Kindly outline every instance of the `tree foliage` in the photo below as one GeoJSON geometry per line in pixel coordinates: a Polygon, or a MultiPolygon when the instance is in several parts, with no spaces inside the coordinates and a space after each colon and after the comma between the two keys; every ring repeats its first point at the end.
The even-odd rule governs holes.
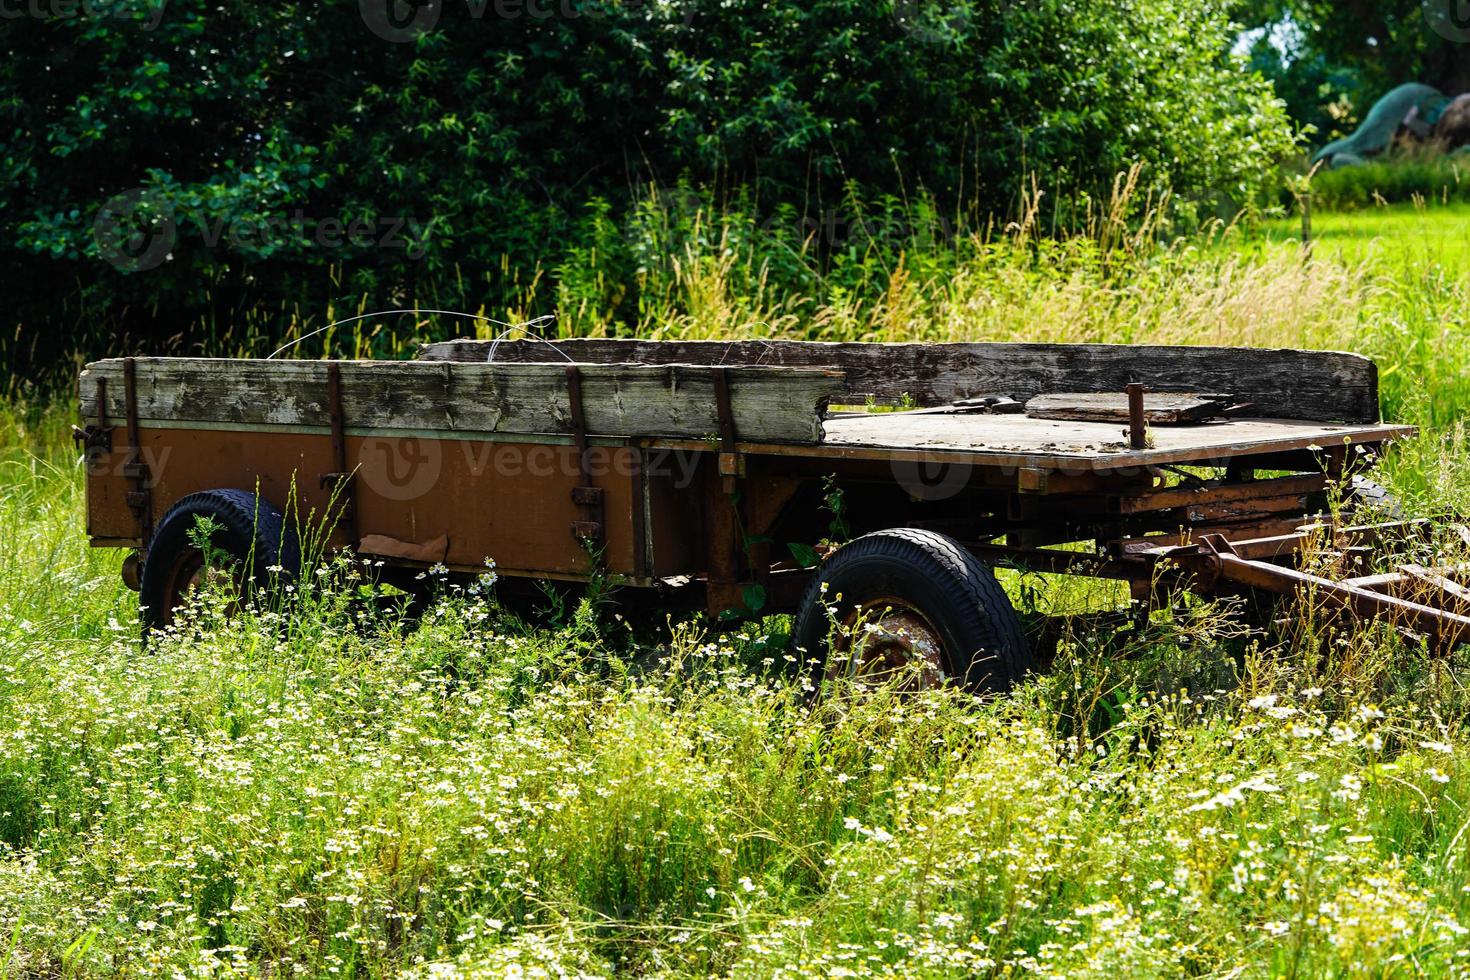
{"type": "Polygon", "coordinates": [[[497,308],[525,295],[538,270],[557,270],[579,246],[588,201],[606,202],[602,220],[619,226],[645,185],[688,184],[746,202],[760,214],[836,210],[853,192],[930,197],[955,214],[1007,211],[1032,173],[1054,201],[1105,188],[1117,171],[1142,161],[1148,181],[1211,208],[1250,201],[1289,142],[1284,116],[1268,85],[1227,55],[1232,35],[1221,5],[1118,0],[1099,6],[978,0],[727,0],[440,0],[413,8],[402,0],[222,5],[195,0],[117,0],[68,6],[47,0],[55,11],[6,21],[0,40],[0,151],[8,176],[0,195],[7,226],[3,255],[22,347],[58,346],[64,338],[44,326],[106,322],[146,339],[195,332],[200,322],[228,324],[250,305],[285,299],[315,309],[350,297],[426,306],[438,296],[497,308]]]}
{"type": "Polygon", "coordinates": [[[1311,125],[1319,132],[1313,141],[1320,144],[1347,132],[1388,90],[1408,82],[1422,82],[1453,96],[1470,90],[1470,21],[1460,0],[1245,0],[1236,7],[1235,16],[1254,32],[1250,65],[1272,80],[1296,122],[1311,125]]]}

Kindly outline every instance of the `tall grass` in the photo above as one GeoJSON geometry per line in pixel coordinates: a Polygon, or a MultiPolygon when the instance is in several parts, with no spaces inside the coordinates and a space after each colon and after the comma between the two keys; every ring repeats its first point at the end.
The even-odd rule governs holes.
{"type": "MultiPolygon", "coordinates": [[[[784,676],[778,619],[719,633],[697,620],[635,633],[607,607],[585,606],[533,625],[507,614],[484,587],[444,593],[418,622],[363,605],[361,571],[341,562],[313,579],[311,613],[285,627],[271,616],[224,617],[207,601],[181,629],[143,650],[114,555],[85,548],[78,454],[66,437],[69,407],[12,404],[0,418],[0,959],[13,975],[520,975],[1287,976],[1455,974],[1470,955],[1470,740],[1463,654],[1433,660],[1380,627],[1328,632],[1310,604],[1285,607],[1293,627],[1245,637],[1218,606],[1185,600],[1138,631],[1079,630],[1062,638],[1052,670],[1004,701],[979,702],[958,691],[834,690],[814,708],[784,676]]],[[[1176,244],[1100,206],[1088,234],[1060,242],[1028,223],[886,252],[881,241],[855,247],[842,274],[813,261],[805,293],[776,288],[806,261],[796,243],[779,275],[741,244],[752,230],[691,204],[680,243],[619,277],[587,255],[584,302],[563,305],[562,331],[596,333],[613,325],[595,299],[620,283],[646,307],[648,332],[682,336],[778,335],[884,339],[1037,339],[1329,346],[1363,350],[1380,358],[1390,414],[1428,427],[1391,459],[1387,476],[1419,506],[1465,505],[1465,275],[1457,266],[1339,259],[1230,229],[1176,244]]],[[[382,323],[332,345],[383,344],[382,323]]]]}

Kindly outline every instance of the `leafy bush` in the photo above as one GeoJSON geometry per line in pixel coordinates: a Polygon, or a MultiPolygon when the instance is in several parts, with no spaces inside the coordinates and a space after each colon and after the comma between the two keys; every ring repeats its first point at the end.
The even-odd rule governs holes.
{"type": "MultiPolygon", "coordinates": [[[[449,2],[418,10],[436,23],[420,33],[393,25],[387,0],[241,5],[121,2],[60,17],[9,20],[0,48],[0,155],[8,174],[0,199],[9,232],[0,243],[19,331],[5,337],[7,359],[33,361],[70,349],[154,348],[167,339],[208,347],[241,335],[255,309],[274,319],[336,307],[437,306],[543,313],[564,301],[587,252],[613,244],[641,199],[687,182],[722,205],[734,203],[757,222],[852,220],[848,199],[932,200],[951,225],[1015,208],[1028,173],[1044,188],[1043,207],[1104,194],[1115,173],[1139,162],[1152,191],[1171,186],[1190,207],[1234,209],[1262,189],[1270,163],[1290,145],[1286,122],[1267,85],[1226,56],[1232,34],[1219,2],[1178,9],[1159,0],[1123,0],[1098,8],[1057,3],[741,0],[719,4],[449,2]]],[[[637,298],[604,297],[616,323],[634,322],[637,298]]],[[[823,269],[850,254],[818,237],[814,258],[823,269]]]]}
{"type": "Polygon", "coordinates": [[[1351,210],[1377,204],[1406,202],[1417,199],[1428,202],[1470,201],[1470,155],[1415,154],[1388,157],[1358,165],[1318,172],[1312,180],[1312,199],[1315,206],[1330,210],[1351,210]]]}

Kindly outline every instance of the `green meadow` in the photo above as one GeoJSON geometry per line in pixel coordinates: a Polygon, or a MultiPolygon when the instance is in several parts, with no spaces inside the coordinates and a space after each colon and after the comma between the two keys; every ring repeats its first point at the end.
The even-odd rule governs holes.
{"type": "MultiPolygon", "coordinates": [[[[1334,628],[1303,600],[1271,634],[1247,634],[1227,606],[1188,601],[1133,633],[1064,636],[1053,668],[1001,701],[961,693],[834,688],[813,707],[786,677],[781,618],[724,628],[697,618],[635,629],[619,616],[615,591],[518,617],[499,606],[494,579],[438,586],[439,600],[419,618],[366,598],[372,572],[344,555],[322,566],[288,614],[227,615],[220,597],[204,596],[182,629],[145,649],[138,639],[136,596],[120,585],[119,554],[87,548],[79,455],[69,439],[69,402],[13,399],[0,426],[0,963],[13,976],[572,976],[576,975],[1218,977],[1435,976],[1463,973],[1470,956],[1470,712],[1462,654],[1432,658],[1383,627],[1334,628]]],[[[1466,512],[1470,494],[1465,418],[1470,417],[1470,205],[1401,205],[1314,214],[1310,253],[1295,219],[1174,238],[1157,227],[1131,237],[1104,223],[1078,238],[1055,241],[1023,227],[870,257],[865,290],[814,277],[803,292],[776,289],[718,215],[641,283],[650,307],[645,336],[1164,342],[1322,347],[1361,351],[1380,363],[1386,417],[1422,427],[1385,462],[1383,480],[1418,514],[1466,512]]],[[[1026,612],[1057,601],[1054,585],[1015,575],[1008,582],[1026,612]]],[[[606,329],[591,303],[563,309],[565,333],[606,329]]]]}

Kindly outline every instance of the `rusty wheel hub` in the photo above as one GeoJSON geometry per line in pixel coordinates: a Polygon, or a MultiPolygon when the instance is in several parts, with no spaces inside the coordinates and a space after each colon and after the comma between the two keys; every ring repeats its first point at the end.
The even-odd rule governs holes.
{"type": "MultiPolygon", "coordinates": [[[[166,594],[168,605],[165,622],[173,622],[176,610],[186,602],[193,593],[206,586],[231,588],[238,594],[240,583],[237,576],[228,570],[209,566],[205,563],[203,553],[191,548],[178,562],[170,578],[166,594]]],[[[238,599],[231,597],[228,607],[233,610],[238,599]]]]}
{"type": "Polygon", "coordinates": [[[859,605],[844,621],[839,640],[834,645],[827,673],[830,678],[849,676],[863,684],[875,686],[898,679],[904,689],[924,689],[941,685],[946,679],[942,640],[939,633],[924,615],[902,600],[885,597],[859,605]]]}

